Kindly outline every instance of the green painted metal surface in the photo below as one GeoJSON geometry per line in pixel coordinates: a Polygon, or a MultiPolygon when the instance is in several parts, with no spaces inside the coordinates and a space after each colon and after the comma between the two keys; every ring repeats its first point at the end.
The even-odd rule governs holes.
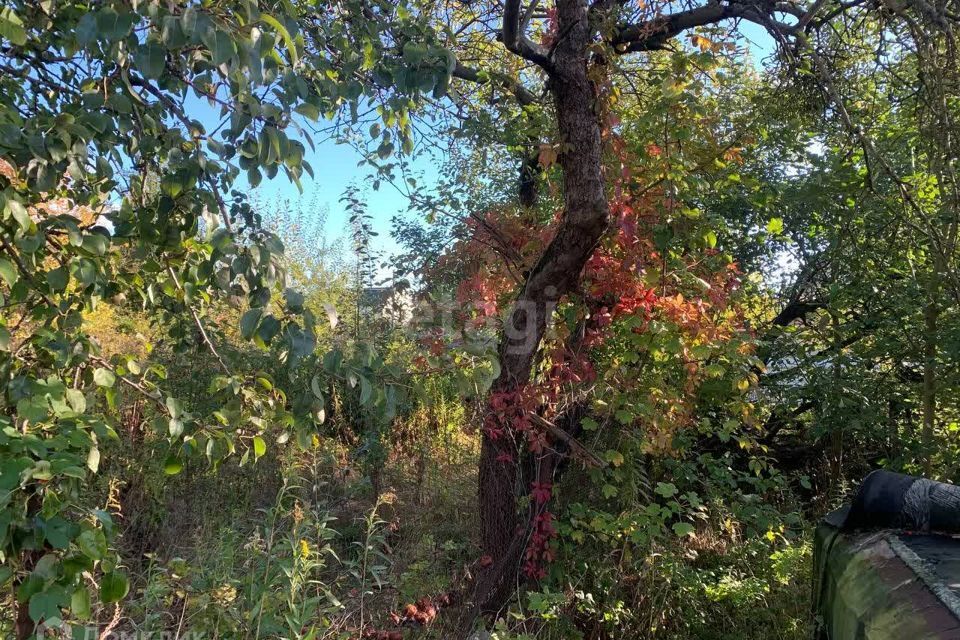
{"type": "Polygon", "coordinates": [[[897,531],[845,532],[825,521],[817,529],[815,538],[813,599],[816,619],[815,640],[960,640],[960,539],[946,535],[912,535],[897,531]]]}

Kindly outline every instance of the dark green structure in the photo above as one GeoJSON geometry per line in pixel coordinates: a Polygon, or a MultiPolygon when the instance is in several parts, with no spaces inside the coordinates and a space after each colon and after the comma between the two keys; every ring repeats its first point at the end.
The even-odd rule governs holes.
{"type": "Polygon", "coordinates": [[[887,472],[875,472],[867,477],[852,504],[829,515],[818,528],[815,536],[813,596],[816,640],[960,640],[960,487],[887,472]]]}

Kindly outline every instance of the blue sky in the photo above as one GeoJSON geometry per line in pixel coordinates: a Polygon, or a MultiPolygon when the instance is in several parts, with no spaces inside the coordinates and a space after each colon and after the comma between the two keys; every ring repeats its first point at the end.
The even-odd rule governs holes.
{"type": "MultiPolygon", "coordinates": [[[[408,204],[405,198],[389,185],[382,185],[378,191],[373,191],[366,180],[371,168],[358,165],[364,157],[352,147],[331,140],[318,143],[314,152],[308,148],[305,157],[314,170],[314,179],[305,174],[302,178],[303,195],[281,172],[274,180],[264,179],[255,192],[258,201],[268,205],[285,199],[295,202],[299,199],[308,204],[314,203],[327,209],[326,234],[329,239],[349,236],[349,215],[339,200],[346,189],[352,185],[360,187],[365,197],[377,236],[374,240],[374,249],[385,255],[393,252],[397,246],[390,236],[391,219],[396,215],[407,211],[408,204]]],[[[751,23],[741,24],[742,39],[751,49],[758,64],[772,51],[773,41],[763,28],[751,23]]],[[[427,187],[436,184],[441,163],[431,158],[419,157],[413,161],[411,168],[421,185],[427,187]]],[[[216,122],[216,113],[205,103],[196,102],[196,111],[189,115],[208,125],[216,122]]],[[[238,188],[248,189],[245,177],[241,177],[238,188]]]]}
{"type": "MultiPolygon", "coordinates": [[[[397,246],[390,236],[391,220],[396,214],[407,210],[407,201],[393,187],[384,183],[377,192],[370,188],[368,177],[372,172],[368,165],[360,166],[364,155],[348,144],[339,144],[332,140],[316,141],[314,151],[291,128],[287,134],[302,141],[307,147],[305,157],[313,169],[314,179],[305,173],[301,176],[302,195],[282,171],[272,180],[265,177],[255,190],[250,189],[245,173],[241,172],[236,188],[249,193],[260,204],[268,207],[286,200],[326,208],[328,212],[325,231],[329,239],[350,237],[349,215],[340,199],[349,186],[359,187],[373,219],[374,228],[378,235],[373,241],[374,249],[383,254],[390,254],[397,246]]],[[[206,100],[192,97],[188,104],[188,116],[201,122],[209,132],[216,129],[220,119],[219,108],[212,108],[206,100]]],[[[438,164],[425,156],[411,161],[409,170],[424,185],[436,185],[438,164]]],[[[326,125],[321,121],[318,126],[326,125]]]]}
{"type": "MultiPolygon", "coordinates": [[[[349,215],[340,199],[347,188],[351,186],[359,187],[372,217],[374,228],[378,235],[373,240],[373,248],[381,254],[389,254],[398,247],[390,236],[391,220],[395,215],[407,211],[407,201],[395,188],[385,183],[375,192],[367,179],[372,169],[368,166],[358,166],[364,156],[351,146],[330,141],[326,141],[316,145],[316,151],[307,150],[305,158],[313,167],[314,179],[304,173],[301,179],[303,194],[281,172],[272,180],[264,179],[255,191],[256,199],[262,203],[278,202],[286,199],[293,201],[299,199],[308,204],[316,202],[318,206],[327,208],[326,234],[329,238],[350,237],[349,215]]],[[[438,177],[437,164],[425,158],[417,158],[411,165],[413,172],[423,175],[421,182],[425,185],[434,185],[438,177]]],[[[243,176],[240,181],[246,188],[246,180],[243,176]]]]}

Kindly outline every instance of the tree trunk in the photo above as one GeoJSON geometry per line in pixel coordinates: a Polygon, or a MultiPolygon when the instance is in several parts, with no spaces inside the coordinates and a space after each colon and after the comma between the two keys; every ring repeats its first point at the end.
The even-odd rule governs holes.
{"type": "Polygon", "coordinates": [[[922,394],[923,421],[921,437],[921,444],[924,472],[927,477],[931,476],[933,471],[934,443],[935,434],[937,382],[936,378],[937,340],[937,330],[939,311],[937,297],[939,293],[938,270],[936,266],[928,284],[928,299],[924,312],[924,333],[923,337],[924,349],[923,381],[922,394]]]}
{"type": "MultiPolygon", "coordinates": [[[[556,234],[528,276],[505,325],[499,347],[501,374],[493,386],[492,393],[509,393],[521,389],[530,380],[532,365],[551,314],[557,302],[578,285],[582,270],[607,228],[608,212],[603,174],[601,124],[596,106],[596,91],[588,75],[588,51],[592,30],[588,18],[588,3],[584,0],[557,0],[558,33],[564,34],[554,48],[550,85],[554,99],[562,145],[559,161],[563,174],[564,212],[556,234]]],[[[521,464],[531,464],[524,445],[514,434],[494,439],[484,433],[479,470],[479,505],[482,549],[495,563],[479,577],[469,608],[472,612],[499,612],[507,602],[517,580],[528,536],[531,514],[522,519],[518,511],[517,497],[528,492],[531,473],[520,474],[521,464]]]]}

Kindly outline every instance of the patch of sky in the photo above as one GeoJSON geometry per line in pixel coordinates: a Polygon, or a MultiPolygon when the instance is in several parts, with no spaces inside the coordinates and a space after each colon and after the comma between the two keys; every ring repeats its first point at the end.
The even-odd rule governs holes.
{"type": "MultiPolygon", "coordinates": [[[[305,173],[301,177],[302,192],[281,172],[273,179],[265,179],[255,188],[251,188],[245,173],[241,172],[234,188],[249,194],[254,202],[261,206],[280,206],[285,200],[293,205],[307,203],[318,210],[314,213],[306,208],[305,214],[319,216],[322,210],[326,212],[325,233],[331,239],[346,239],[351,235],[350,213],[340,200],[348,188],[354,187],[365,202],[377,236],[372,239],[372,249],[381,256],[391,255],[398,248],[390,234],[391,218],[408,210],[408,199],[392,185],[382,180],[378,189],[372,189],[372,167],[366,163],[366,153],[356,145],[341,141],[322,131],[329,123],[320,122],[315,125],[322,132],[316,136],[302,119],[298,122],[315,142],[313,148],[292,129],[287,132],[290,137],[304,142],[306,149],[304,159],[312,166],[314,178],[305,173]]],[[[406,172],[428,188],[437,182],[440,164],[428,154],[422,154],[408,161],[406,172]]],[[[193,97],[187,105],[187,116],[203,124],[207,131],[215,131],[222,120],[219,106],[211,106],[207,100],[193,97]]]]}

